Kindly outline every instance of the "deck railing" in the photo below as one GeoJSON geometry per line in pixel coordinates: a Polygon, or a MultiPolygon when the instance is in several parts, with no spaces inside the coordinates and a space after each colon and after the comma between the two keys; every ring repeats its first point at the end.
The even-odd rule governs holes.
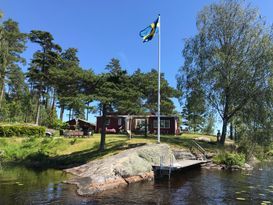
{"type": "Polygon", "coordinates": [[[207,160],[207,154],[204,148],[194,140],[191,140],[193,147],[192,145],[192,149],[195,148],[200,154],[201,152],[202,158],[200,159],[204,160],[207,160]]]}

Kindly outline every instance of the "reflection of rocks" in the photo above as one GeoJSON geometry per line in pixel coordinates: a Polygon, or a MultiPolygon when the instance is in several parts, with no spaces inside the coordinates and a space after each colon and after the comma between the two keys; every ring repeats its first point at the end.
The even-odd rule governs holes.
{"type": "Polygon", "coordinates": [[[67,182],[72,184],[76,184],[78,188],[77,192],[81,195],[88,195],[115,188],[119,186],[123,186],[127,184],[144,180],[153,179],[152,165],[160,165],[160,156],[163,156],[163,164],[169,165],[171,160],[175,163],[175,159],[169,146],[165,144],[155,144],[153,145],[147,145],[139,147],[124,151],[116,155],[108,157],[104,159],[92,161],[88,163],[81,166],[65,170],[66,171],[75,175],[76,177],[67,182]]]}
{"type": "Polygon", "coordinates": [[[132,176],[124,178],[124,179],[128,184],[137,182],[145,180],[153,179],[154,177],[154,172],[152,171],[150,172],[144,173],[136,176],[132,176]]]}
{"type": "Polygon", "coordinates": [[[210,162],[212,163],[207,163],[202,165],[202,168],[207,169],[216,169],[219,170],[224,169],[227,167],[224,165],[220,165],[210,162]]]}

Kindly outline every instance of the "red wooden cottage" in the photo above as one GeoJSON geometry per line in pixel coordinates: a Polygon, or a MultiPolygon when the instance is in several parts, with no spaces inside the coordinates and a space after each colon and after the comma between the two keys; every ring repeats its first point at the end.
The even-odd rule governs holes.
{"type": "MultiPolygon", "coordinates": [[[[155,115],[107,115],[106,120],[106,132],[109,133],[115,133],[130,132],[138,134],[146,132],[145,131],[145,126],[146,128],[148,133],[152,134],[156,134],[157,132],[157,116],[155,115]]],[[[178,116],[165,115],[161,115],[160,119],[161,127],[160,125],[161,134],[173,134],[171,135],[179,134],[178,116]]],[[[102,116],[97,116],[96,132],[100,132],[102,127],[102,116]]]]}

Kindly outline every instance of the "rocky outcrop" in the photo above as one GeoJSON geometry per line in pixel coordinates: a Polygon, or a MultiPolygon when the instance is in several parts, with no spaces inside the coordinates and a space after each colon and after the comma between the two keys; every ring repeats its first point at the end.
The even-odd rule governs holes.
{"type": "Polygon", "coordinates": [[[104,159],[92,161],[84,165],[69,169],[64,170],[76,176],[67,182],[72,184],[76,184],[78,188],[76,192],[80,195],[89,195],[97,193],[102,191],[111,189],[115,188],[119,186],[124,186],[130,183],[136,182],[144,180],[152,179],[153,177],[152,165],[160,165],[160,158],[162,155],[163,165],[169,165],[171,161],[176,162],[173,154],[170,148],[167,144],[153,144],[151,145],[147,145],[127,150],[120,153],[116,155],[108,157],[104,159]]]}
{"type": "Polygon", "coordinates": [[[173,153],[176,159],[179,160],[196,160],[196,156],[191,153],[190,151],[186,150],[173,150],[173,153]]]}

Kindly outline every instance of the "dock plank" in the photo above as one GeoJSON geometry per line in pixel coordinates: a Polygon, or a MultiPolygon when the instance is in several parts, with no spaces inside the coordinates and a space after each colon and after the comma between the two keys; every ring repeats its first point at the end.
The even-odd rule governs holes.
{"type": "Polygon", "coordinates": [[[193,166],[199,165],[209,162],[208,160],[179,160],[181,161],[177,161],[171,165],[164,165],[162,166],[158,165],[154,165],[153,167],[154,171],[159,171],[157,170],[165,171],[169,170],[173,171],[177,171],[181,169],[186,168],[193,166]]]}

